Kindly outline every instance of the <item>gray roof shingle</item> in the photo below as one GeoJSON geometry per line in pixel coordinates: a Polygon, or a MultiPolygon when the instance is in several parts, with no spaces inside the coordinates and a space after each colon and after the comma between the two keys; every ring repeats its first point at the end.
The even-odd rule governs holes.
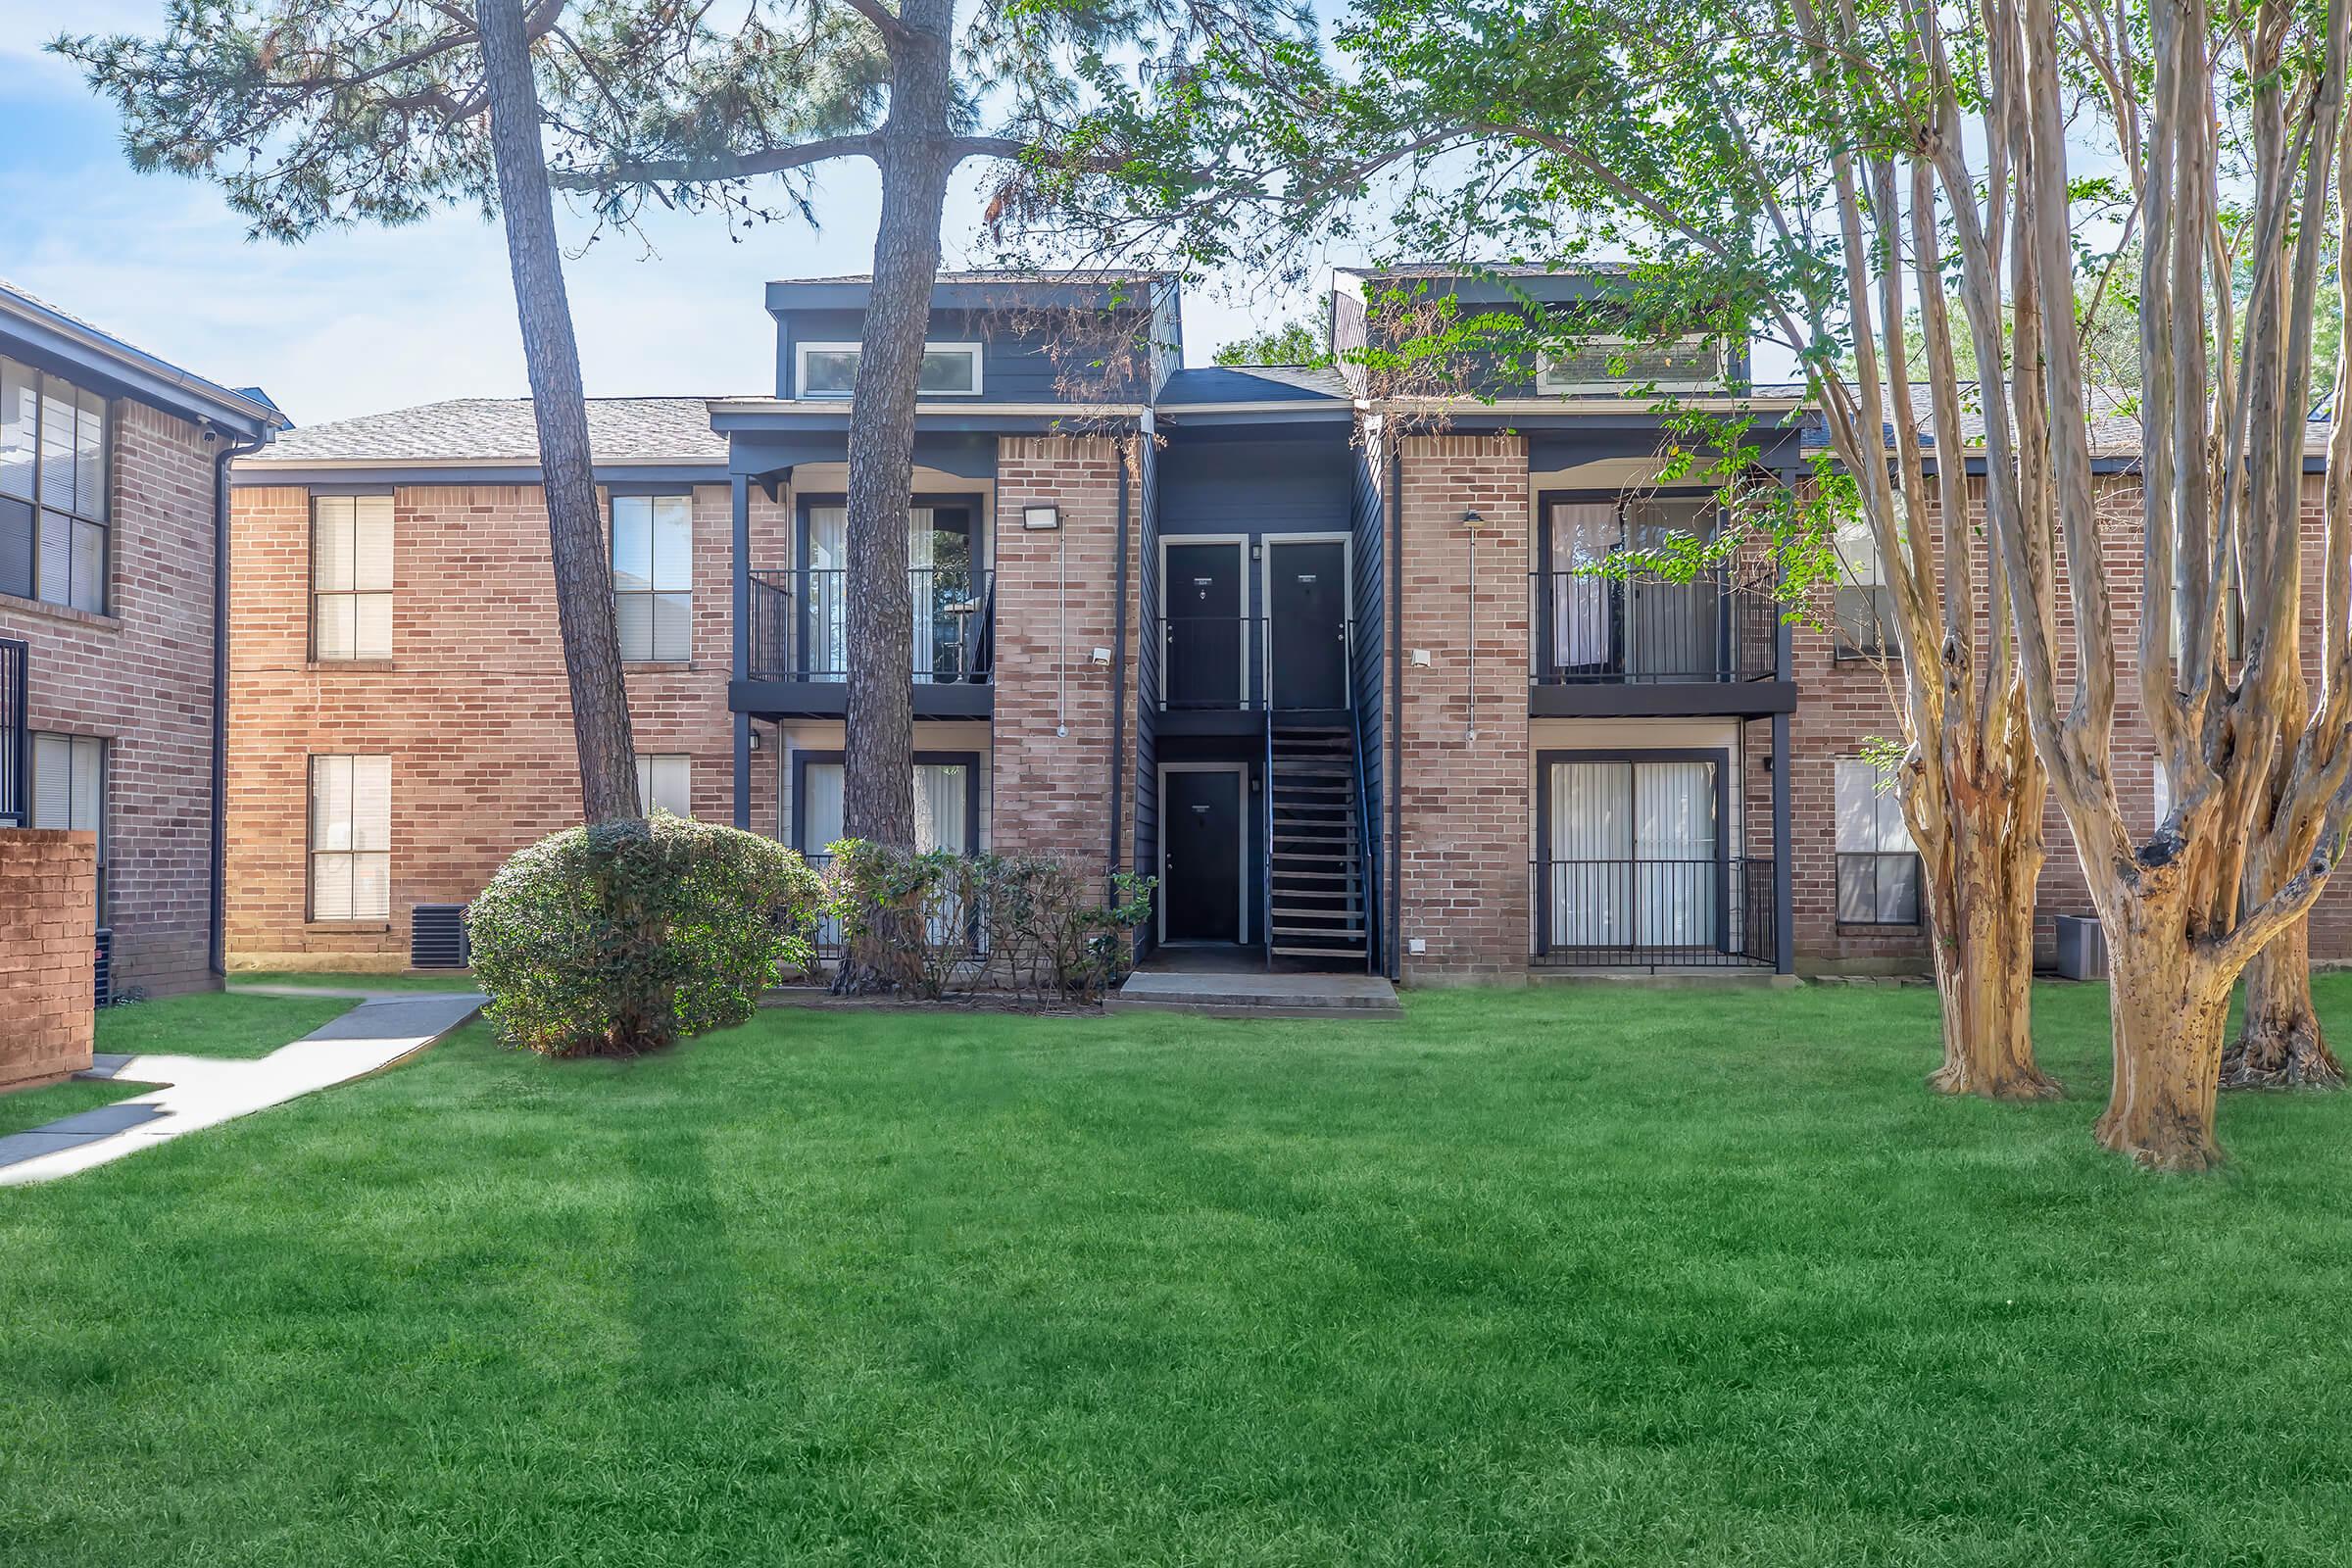
{"type": "MultiPolygon", "coordinates": [[[[281,434],[266,454],[269,464],[382,462],[386,464],[460,461],[536,464],[538,453],[531,399],[461,398],[318,424],[281,434]]],[[[723,464],[727,458],[727,440],[710,429],[709,400],[701,397],[593,398],[586,402],[593,457],[600,464],[723,464]]]]}

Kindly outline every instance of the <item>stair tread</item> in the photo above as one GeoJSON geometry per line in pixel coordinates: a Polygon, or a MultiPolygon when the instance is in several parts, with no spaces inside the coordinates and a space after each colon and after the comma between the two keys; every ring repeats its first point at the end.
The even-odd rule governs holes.
{"type": "Polygon", "coordinates": [[[1314,958],[1335,958],[1351,957],[1360,958],[1366,956],[1364,944],[1358,943],[1352,947],[1309,948],[1276,945],[1271,946],[1270,952],[1276,956],[1314,958]]]}

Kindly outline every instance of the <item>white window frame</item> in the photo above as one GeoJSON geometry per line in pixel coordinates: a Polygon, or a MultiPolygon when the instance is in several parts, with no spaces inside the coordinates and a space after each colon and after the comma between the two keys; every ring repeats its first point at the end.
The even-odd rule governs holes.
{"type": "Polygon", "coordinates": [[[392,656],[391,608],[394,596],[393,554],[397,550],[396,525],[390,495],[313,495],[311,552],[312,616],[311,661],[327,663],[390,660],[392,656]],[[318,544],[321,526],[346,526],[350,529],[351,587],[322,587],[318,544]],[[363,514],[382,507],[382,523],[386,536],[386,575],[381,585],[360,585],[359,535],[368,520],[363,514]],[[350,654],[324,653],[319,632],[328,612],[348,612],[354,629],[350,654]],[[361,634],[363,601],[379,601],[384,605],[381,648],[364,646],[361,634]],[[328,523],[322,518],[321,505],[349,504],[351,517],[328,523]]]}
{"type": "MultiPolygon", "coordinates": [[[[795,345],[794,385],[797,396],[802,399],[845,401],[853,397],[853,390],[815,391],[809,388],[808,364],[810,354],[862,354],[863,346],[860,341],[800,343],[795,345]]],[[[923,355],[955,353],[967,355],[971,366],[971,386],[967,389],[925,389],[918,392],[919,398],[977,397],[983,393],[983,345],[977,341],[925,341],[923,355]]]]}
{"type": "Polygon", "coordinates": [[[113,614],[111,584],[114,537],[111,499],[116,414],[113,399],[103,392],[14,358],[7,358],[8,380],[29,393],[29,424],[21,427],[31,444],[25,450],[30,486],[26,491],[0,491],[10,500],[29,508],[32,542],[30,598],[95,614],[113,614]],[[51,453],[52,401],[63,401],[73,417],[63,456],[68,470],[62,497],[51,484],[47,469],[60,460],[51,453]],[[94,412],[97,422],[92,505],[81,504],[81,418],[94,412]],[[85,544],[96,553],[79,584],[76,579],[85,544]],[[96,406],[84,409],[85,398],[96,406]]]}
{"type": "MultiPolygon", "coordinates": [[[[1844,927],[1875,927],[1886,929],[1913,929],[1925,924],[1924,865],[1903,818],[1892,781],[1885,776],[1872,759],[1848,755],[1833,759],[1833,842],[1834,846],[1833,911],[1836,923],[1844,927]],[[1911,918],[1847,918],[1843,911],[1842,865],[1848,856],[1884,860],[1907,855],[1913,861],[1912,893],[1914,906],[1911,918]],[[1839,805],[1838,775],[1852,769],[1869,769],[1876,843],[1867,846],[1847,844],[1845,815],[1839,805]],[[1891,808],[1894,830],[1890,835],[1886,815],[1891,808]]],[[[1874,870],[1873,889],[1878,885],[1874,870]]]]}
{"type": "Polygon", "coordinates": [[[607,560],[614,577],[615,613],[623,638],[620,653],[624,664],[688,664],[694,660],[694,623],[696,525],[692,493],[673,491],[633,491],[610,496],[607,503],[607,560]],[[659,587],[661,564],[654,559],[661,532],[654,508],[664,502],[683,504],[686,510],[686,589],[659,587]],[[623,502],[646,502],[647,587],[624,589],[618,586],[619,521],[623,502]],[[659,638],[661,600],[683,600],[687,642],[683,651],[664,654],[659,638]],[[621,602],[633,598],[645,600],[646,638],[642,652],[632,652],[625,640],[626,618],[620,615],[621,602]]]}
{"type": "MultiPolygon", "coordinates": [[[[1727,381],[1724,376],[1680,380],[1660,380],[1654,383],[1623,379],[1592,381],[1573,381],[1563,378],[1560,358],[1547,352],[1539,355],[1535,387],[1540,396],[1604,393],[1622,393],[1630,387],[1653,385],[1660,392],[1690,393],[1724,389],[1727,381]]],[[[1655,340],[1635,338],[1619,334],[1597,334],[1580,341],[1581,350],[1642,349],[1655,346],[1655,340]]],[[[1673,340],[1678,345],[1692,345],[1703,351],[1716,340],[1709,333],[1685,334],[1673,340]]]]}
{"type": "Polygon", "coordinates": [[[311,922],[382,922],[390,919],[389,841],[392,811],[390,759],[382,754],[312,754],[306,771],[306,905],[311,922]],[[321,764],[349,763],[352,776],[348,783],[350,818],[345,825],[346,846],[321,849],[318,831],[318,800],[321,764]],[[358,811],[357,763],[382,762],[385,775],[384,813],[380,846],[362,847],[358,811]],[[321,859],[340,858],[351,861],[349,886],[356,894],[341,911],[319,907],[318,870],[321,859]],[[384,903],[381,909],[361,909],[356,897],[360,861],[381,856],[384,862],[384,903]]]}
{"type": "Polygon", "coordinates": [[[29,775],[24,784],[25,824],[32,828],[92,832],[96,838],[96,881],[102,924],[110,839],[107,825],[111,744],[103,737],[60,732],[32,731],[27,737],[26,757],[29,775]],[[66,792],[67,819],[60,821],[41,810],[44,751],[54,760],[62,749],[69,777],[66,792]],[[95,801],[79,800],[73,784],[73,772],[83,756],[91,757],[95,772],[95,801]]]}
{"type": "Polygon", "coordinates": [[[641,808],[649,817],[658,807],[676,816],[689,819],[693,818],[693,766],[690,753],[636,754],[635,766],[641,808]],[[657,800],[659,764],[674,763],[681,774],[685,794],[682,810],[674,803],[657,800]]]}

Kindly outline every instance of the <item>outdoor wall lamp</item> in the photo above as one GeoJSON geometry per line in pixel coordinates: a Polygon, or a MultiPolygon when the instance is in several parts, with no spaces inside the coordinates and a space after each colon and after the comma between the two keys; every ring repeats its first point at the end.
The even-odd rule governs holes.
{"type": "Polygon", "coordinates": [[[1022,523],[1025,530],[1054,530],[1059,527],[1058,510],[1054,505],[1031,505],[1023,507],[1022,523]]]}

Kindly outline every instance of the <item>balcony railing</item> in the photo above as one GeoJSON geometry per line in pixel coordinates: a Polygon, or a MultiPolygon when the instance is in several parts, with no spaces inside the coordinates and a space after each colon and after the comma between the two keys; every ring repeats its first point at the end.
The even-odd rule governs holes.
{"type": "Polygon", "coordinates": [[[1658,969],[1772,966],[1776,960],[1773,861],[1764,858],[1536,861],[1531,866],[1534,923],[1531,962],[1539,966],[1658,969]]]}
{"type": "Polygon", "coordinates": [[[1531,573],[1532,679],[1538,685],[1737,682],[1769,680],[1778,674],[1780,608],[1770,594],[1704,575],[1687,583],[1557,571],[1531,573]]]}
{"type": "MultiPolygon", "coordinates": [[[[846,682],[848,671],[848,571],[837,568],[750,571],[750,679],[846,682]]],[[[993,573],[961,567],[917,567],[907,571],[912,605],[911,676],[917,683],[987,683],[993,664],[993,573]]]]}

